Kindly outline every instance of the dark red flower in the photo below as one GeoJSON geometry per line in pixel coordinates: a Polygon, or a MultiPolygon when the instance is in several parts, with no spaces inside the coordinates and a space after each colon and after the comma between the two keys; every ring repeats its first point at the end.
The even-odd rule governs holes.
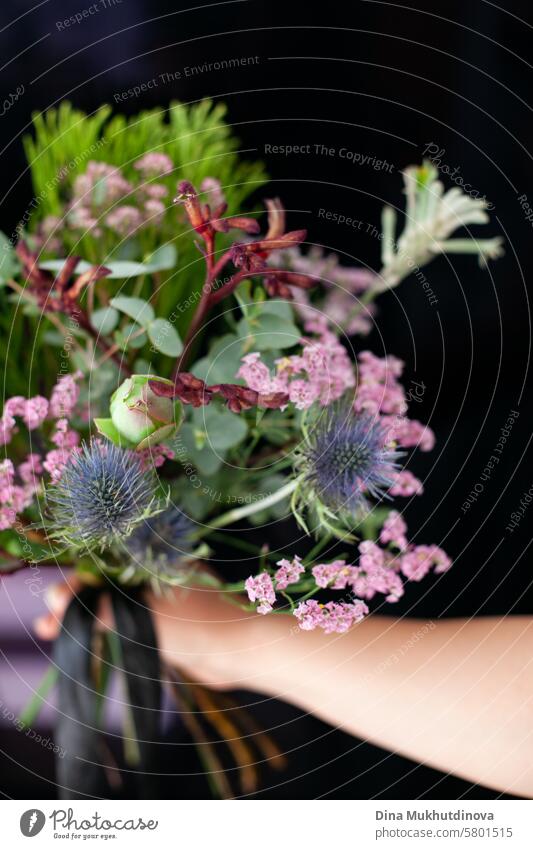
{"type": "Polygon", "coordinates": [[[75,278],[74,271],[81,260],[79,256],[71,256],[66,259],[62,268],[55,277],[52,272],[39,268],[37,255],[31,252],[24,241],[17,243],[16,251],[24,270],[28,284],[27,290],[35,299],[40,308],[46,312],[58,312],[69,315],[79,316],[80,310],[78,300],[84,289],[99,279],[103,278],[110,274],[111,270],[103,266],[94,266],[75,278]]]}
{"type": "Polygon", "coordinates": [[[226,203],[221,204],[212,212],[209,204],[201,204],[194,186],[189,181],[182,181],[178,187],[179,194],[173,202],[183,205],[193,228],[211,246],[215,232],[227,232],[231,229],[240,229],[249,234],[257,234],[261,228],[255,219],[239,216],[222,217],[228,208],[226,203]]]}
{"type": "Polygon", "coordinates": [[[199,407],[209,404],[212,398],[213,393],[206,385],[204,381],[187,372],[179,372],[174,379],[174,385],[155,380],[150,380],[149,385],[155,395],[173,398],[177,398],[185,404],[189,404],[195,407],[199,407]]]}
{"type": "Polygon", "coordinates": [[[289,400],[288,395],[284,393],[273,393],[269,395],[263,395],[253,390],[238,384],[218,384],[207,386],[204,381],[187,372],[179,372],[175,378],[174,385],[153,379],[149,381],[149,385],[155,395],[173,398],[177,398],[183,403],[198,407],[206,405],[210,403],[214,395],[220,395],[226,402],[228,408],[233,412],[237,413],[257,407],[265,409],[277,409],[287,404],[289,400]]]}

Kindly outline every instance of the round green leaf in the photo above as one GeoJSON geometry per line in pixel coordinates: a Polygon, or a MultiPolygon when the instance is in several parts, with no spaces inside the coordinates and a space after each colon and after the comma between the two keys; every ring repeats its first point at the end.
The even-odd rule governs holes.
{"type": "Polygon", "coordinates": [[[239,335],[246,341],[246,349],[259,351],[271,349],[280,349],[292,347],[298,343],[301,337],[301,331],[291,322],[270,313],[265,313],[252,320],[242,319],[238,325],[239,335]]]}
{"type": "Polygon", "coordinates": [[[176,357],[183,351],[183,346],[178,333],[173,325],[165,319],[161,318],[155,318],[148,326],[148,336],[154,348],[166,355],[170,357],[176,357]]]}
{"type": "Polygon", "coordinates": [[[154,318],[154,311],[151,305],[146,301],[140,298],[122,295],[118,295],[110,300],[111,306],[127,315],[140,325],[146,327],[154,318]]]}
{"type": "Polygon", "coordinates": [[[103,335],[107,335],[114,330],[118,322],[119,316],[119,312],[112,307],[105,307],[93,311],[91,315],[91,323],[94,329],[99,333],[103,335]]]}

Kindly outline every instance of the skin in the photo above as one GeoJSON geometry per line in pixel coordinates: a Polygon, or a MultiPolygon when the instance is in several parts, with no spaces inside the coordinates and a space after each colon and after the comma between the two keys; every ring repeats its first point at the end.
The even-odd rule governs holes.
{"type": "MultiPolygon", "coordinates": [[[[192,678],[216,689],[244,688],[287,701],[354,735],[441,770],[504,792],[533,798],[533,617],[451,619],[434,622],[371,616],[344,635],[327,635],[318,631],[302,633],[289,616],[248,614],[229,604],[216,589],[174,589],[166,599],[147,594],[147,602],[152,609],[160,647],[164,660],[192,678]]],[[[35,630],[42,639],[55,639],[70,596],[79,588],[76,580],[54,587],[48,597],[50,612],[35,622],[35,630]]],[[[106,605],[101,612],[101,627],[109,627],[112,619],[106,605]]]]}

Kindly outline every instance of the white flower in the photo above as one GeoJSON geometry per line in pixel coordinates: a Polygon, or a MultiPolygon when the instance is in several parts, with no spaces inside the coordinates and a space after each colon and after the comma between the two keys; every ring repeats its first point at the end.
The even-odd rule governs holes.
{"type": "Polygon", "coordinates": [[[443,183],[439,180],[437,169],[427,160],[423,166],[409,166],[403,173],[406,198],[406,224],[400,236],[396,242],[396,212],[390,207],[384,207],[382,219],[383,238],[381,279],[376,286],[377,291],[395,287],[407,276],[429,262],[438,253],[473,253],[478,255],[480,263],[485,264],[488,259],[495,259],[503,253],[501,237],[479,240],[471,236],[459,239],[449,239],[450,235],[460,227],[488,223],[487,204],[484,199],[473,199],[456,186],[445,193],[443,183]]]}

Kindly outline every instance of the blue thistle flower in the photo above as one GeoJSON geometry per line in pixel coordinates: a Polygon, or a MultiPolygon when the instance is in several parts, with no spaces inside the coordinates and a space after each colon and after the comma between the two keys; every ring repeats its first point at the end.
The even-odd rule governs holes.
{"type": "Polygon", "coordinates": [[[192,534],[194,526],[190,518],[173,505],[137,526],[125,545],[134,563],[157,573],[161,572],[175,564],[191,552],[193,545],[192,534]]]}
{"type": "Polygon", "coordinates": [[[356,414],[351,406],[342,401],[330,406],[318,417],[300,449],[298,465],[302,472],[301,489],[304,493],[304,498],[309,504],[316,498],[331,511],[355,516],[367,509],[366,494],[378,500],[386,496],[386,490],[393,484],[393,473],[398,467],[397,460],[402,454],[386,446],[386,434],[378,420],[367,414],[356,414]]]}
{"type": "Polygon", "coordinates": [[[131,451],[125,451],[110,443],[102,444],[96,441],[89,444],[83,444],[79,453],[74,454],[65,467],[59,481],[48,490],[47,499],[50,506],[53,520],[52,532],[58,538],[77,549],[102,550],[128,537],[138,524],[158,509],[153,491],[155,483],[152,474],[143,470],[141,459],[131,451]]]}

